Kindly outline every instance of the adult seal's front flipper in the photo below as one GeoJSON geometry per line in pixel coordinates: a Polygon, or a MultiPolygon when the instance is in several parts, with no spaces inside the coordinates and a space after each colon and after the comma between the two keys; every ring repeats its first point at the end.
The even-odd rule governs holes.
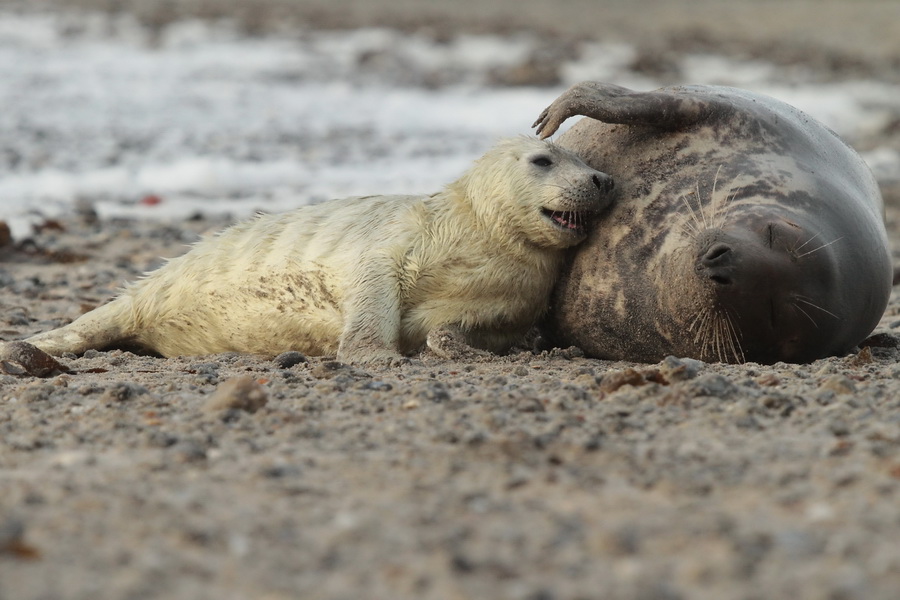
{"type": "Polygon", "coordinates": [[[541,138],[546,138],[555,133],[564,121],[574,116],[581,115],[606,123],[633,125],[645,125],[667,130],[676,130],[706,118],[714,106],[706,99],[701,99],[684,88],[674,88],[664,91],[638,92],[613,84],[598,82],[584,82],[572,86],[544,110],[532,126],[541,138]]]}

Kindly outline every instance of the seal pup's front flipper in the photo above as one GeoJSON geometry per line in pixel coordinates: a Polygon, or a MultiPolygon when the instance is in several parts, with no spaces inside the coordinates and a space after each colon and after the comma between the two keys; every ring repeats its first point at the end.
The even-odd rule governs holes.
{"type": "Polygon", "coordinates": [[[637,92],[614,84],[599,82],[582,82],[572,86],[543,111],[533,125],[540,138],[545,139],[554,133],[564,121],[573,116],[582,115],[607,123],[650,126],[668,130],[676,130],[703,119],[710,111],[711,103],[692,95],[680,95],[677,90],[667,91],[637,92]]]}
{"type": "Polygon", "coordinates": [[[361,257],[350,281],[343,308],[345,324],[339,342],[337,357],[341,362],[363,365],[390,365],[403,357],[399,351],[401,318],[401,292],[398,273],[390,257],[376,252],[375,256],[361,257]]]}

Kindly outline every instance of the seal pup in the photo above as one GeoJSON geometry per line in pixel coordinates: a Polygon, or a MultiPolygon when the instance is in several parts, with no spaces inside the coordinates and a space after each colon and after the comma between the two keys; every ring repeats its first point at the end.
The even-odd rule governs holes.
{"type": "Polygon", "coordinates": [[[542,139],[551,135],[569,116],[587,115],[559,138],[557,143],[581,155],[588,164],[610,174],[616,180],[618,200],[576,252],[557,285],[544,333],[559,345],[578,344],[590,357],[655,362],[669,355],[730,362],[803,362],[848,352],[875,328],[887,305],[892,283],[891,261],[878,185],[860,156],[829,129],[797,109],[772,98],[742,90],[715,86],[679,86],[641,93],[610,84],[587,82],[572,86],[542,113],[535,124],[542,139]]]}
{"type": "Polygon", "coordinates": [[[334,200],[277,215],[263,215],[200,241],[188,252],[127,287],[120,296],[63,327],[25,340],[52,355],[118,346],[135,347],[167,356],[209,354],[230,351],[270,355],[293,349],[312,355],[336,355],[340,361],[362,363],[390,361],[422,349],[427,340],[439,353],[460,341],[479,349],[502,353],[525,334],[544,311],[566,250],[584,239],[589,218],[610,204],[611,177],[589,167],[573,153],[538,138],[519,137],[502,141],[477,161],[471,169],[439,193],[426,196],[370,196],[334,200]]]}

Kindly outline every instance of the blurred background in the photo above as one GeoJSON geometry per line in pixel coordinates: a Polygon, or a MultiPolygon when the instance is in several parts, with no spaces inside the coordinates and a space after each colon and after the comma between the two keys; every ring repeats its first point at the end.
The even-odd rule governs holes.
{"type": "Polygon", "coordinates": [[[26,236],[36,221],[90,208],[102,215],[179,220],[198,213],[245,216],[257,210],[276,211],[324,199],[357,194],[433,192],[452,179],[500,136],[527,134],[536,115],[569,85],[585,79],[603,80],[642,90],[680,83],[730,84],[772,95],[796,105],[835,129],[862,153],[875,172],[889,204],[889,225],[897,232],[893,207],[900,197],[900,3],[823,0],[607,0],[25,0],[0,2],[0,219],[11,224],[15,238],[26,236]]]}

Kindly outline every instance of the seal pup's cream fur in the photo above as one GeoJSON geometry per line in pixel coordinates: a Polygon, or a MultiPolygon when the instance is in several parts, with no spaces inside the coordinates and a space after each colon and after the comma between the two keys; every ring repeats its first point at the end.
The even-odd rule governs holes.
{"type": "Polygon", "coordinates": [[[167,356],[208,354],[231,351],[271,355],[290,349],[314,355],[336,354],[339,360],[350,362],[388,361],[422,349],[431,331],[456,332],[469,345],[496,352],[505,351],[525,334],[545,309],[566,249],[583,240],[586,218],[607,206],[613,181],[605,174],[588,167],[578,156],[553,144],[533,138],[506,139],[480,158],[468,172],[437,194],[426,196],[375,196],[338,199],[281,214],[259,216],[197,243],[191,250],[129,286],[116,299],[61,328],[26,340],[52,355],[120,345],[135,346],[167,356]]]}

